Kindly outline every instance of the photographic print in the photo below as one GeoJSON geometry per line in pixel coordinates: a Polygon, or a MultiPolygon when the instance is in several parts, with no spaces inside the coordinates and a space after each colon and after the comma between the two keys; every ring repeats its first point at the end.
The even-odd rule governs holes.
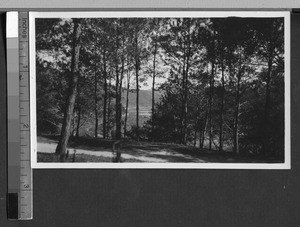
{"type": "Polygon", "coordinates": [[[30,59],[32,168],[177,168],[290,169],[290,23],[289,12],[205,12],[185,11],[147,12],[30,12],[30,59]]]}

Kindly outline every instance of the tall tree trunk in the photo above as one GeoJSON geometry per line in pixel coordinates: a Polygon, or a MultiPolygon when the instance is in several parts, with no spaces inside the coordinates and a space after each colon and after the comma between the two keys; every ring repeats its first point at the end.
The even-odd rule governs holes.
{"type": "Polygon", "coordinates": [[[139,78],[138,74],[138,70],[136,68],[136,131],[137,141],[139,141],[139,84],[138,80],[139,78]]]}
{"type": "Polygon", "coordinates": [[[273,62],[271,57],[269,57],[268,62],[268,66],[266,82],[266,94],[265,98],[264,117],[264,123],[263,134],[262,153],[264,155],[268,155],[267,149],[268,150],[270,127],[270,122],[269,118],[270,114],[270,101],[271,103],[270,96],[270,86],[271,80],[272,66],[273,62]]]}
{"type": "Polygon", "coordinates": [[[119,86],[119,74],[118,65],[116,65],[116,83],[115,87],[116,97],[116,107],[115,105],[116,113],[116,117],[115,115],[116,121],[116,135],[115,135],[117,140],[121,139],[120,138],[121,132],[121,126],[119,118],[120,112],[119,114],[120,109],[119,107],[120,103],[119,86]]]}
{"type": "Polygon", "coordinates": [[[221,69],[222,73],[221,71],[222,76],[221,77],[222,86],[221,93],[221,98],[220,115],[220,126],[219,143],[219,151],[222,152],[223,152],[223,119],[224,103],[224,99],[225,87],[224,70],[224,65],[223,60],[222,58],[221,69]]]}
{"type": "Polygon", "coordinates": [[[110,134],[109,136],[111,128],[111,111],[112,113],[111,108],[111,93],[110,95],[111,89],[111,75],[109,75],[109,79],[108,90],[109,91],[108,94],[108,99],[107,114],[108,112],[107,117],[107,131],[106,131],[107,133],[106,138],[109,138],[110,134]]]}
{"type": "Polygon", "coordinates": [[[120,129],[120,133],[119,137],[121,140],[122,135],[121,131],[122,123],[122,101],[121,103],[122,97],[122,88],[123,84],[124,72],[124,61],[123,59],[122,65],[120,78],[119,85],[119,119],[120,129]]]}
{"type": "Polygon", "coordinates": [[[79,133],[81,118],[81,104],[79,100],[80,96],[80,81],[78,81],[77,97],[77,100],[75,105],[77,106],[73,108],[75,108],[75,111],[77,111],[77,117],[78,115],[77,120],[76,131],[75,135],[77,139],[79,137],[79,133]]]}
{"type": "Polygon", "coordinates": [[[210,81],[210,88],[209,105],[209,147],[210,151],[212,148],[213,136],[212,129],[213,131],[212,122],[212,110],[213,102],[214,86],[215,62],[215,30],[212,39],[212,59],[211,63],[212,65],[210,81]]]}
{"type": "Polygon", "coordinates": [[[185,82],[186,82],[185,78],[186,74],[185,75],[186,65],[186,56],[185,43],[184,45],[184,51],[183,62],[182,79],[182,92],[181,90],[182,96],[181,119],[180,118],[181,123],[180,130],[181,135],[180,142],[181,144],[185,144],[185,111],[185,82]]]}
{"type": "Polygon", "coordinates": [[[103,71],[104,89],[104,95],[103,112],[103,129],[102,134],[103,132],[103,138],[105,139],[107,135],[106,136],[107,130],[107,99],[108,95],[107,86],[107,77],[106,60],[106,51],[104,47],[103,54],[103,71]]]}
{"type": "Polygon", "coordinates": [[[212,112],[213,100],[214,84],[214,70],[215,64],[214,66],[214,61],[212,61],[212,67],[211,72],[210,85],[209,102],[209,148],[211,151],[212,147],[212,142],[213,138],[212,131],[212,112]]]}
{"type": "Polygon", "coordinates": [[[124,138],[126,137],[127,129],[127,123],[128,111],[129,97],[130,81],[130,73],[128,69],[127,78],[127,84],[126,99],[125,117],[124,124],[124,138]]]}
{"type": "Polygon", "coordinates": [[[75,116],[76,118],[76,112],[78,111],[75,110],[75,106],[74,109],[72,123],[70,136],[72,137],[75,136],[75,131],[76,133],[75,129],[76,131],[75,127],[76,123],[75,116]]]}
{"type": "Polygon", "coordinates": [[[119,140],[122,138],[121,127],[123,126],[121,125],[122,119],[122,105],[121,101],[122,97],[122,87],[124,74],[125,60],[125,35],[124,33],[125,27],[124,23],[123,25],[122,42],[122,48],[121,65],[121,71],[120,76],[118,90],[119,88],[118,95],[119,95],[118,102],[118,117],[117,121],[118,125],[117,126],[117,130],[116,139],[119,140]]]}
{"type": "Polygon", "coordinates": [[[199,132],[199,147],[201,150],[202,146],[201,148],[202,142],[202,136],[203,130],[200,129],[199,132]]]}
{"type": "Polygon", "coordinates": [[[191,19],[187,19],[188,21],[188,42],[187,47],[186,66],[185,72],[184,95],[184,127],[183,136],[184,134],[183,140],[183,144],[186,145],[187,143],[187,128],[188,124],[187,120],[188,108],[188,80],[190,64],[191,46],[191,35],[190,33],[191,19]]]}
{"type": "Polygon", "coordinates": [[[77,139],[79,136],[80,123],[81,119],[81,107],[79,104],[78,109],[78,117],[77,121],[76,134],[77,139]]]}
{"type": "Polygon", "coordinates": [[[194,133],[194,145],[193,143],[194,147],[196,147],[197,133],[196,127],[195,126],[194,133]]]}
{"type": "Polygon", "coordinates": [[[119,88],[120,84],[119,65],[119,58],[118,54],[119,46],[119,30],[117,26],[116,34],[115,51],[115,65],[116,79],[115,90],[116,96],[115,111],[116,113],[115,118],[116,130],[115,139],[118,140],[121,138],[121,123],[119,117],[120,119],[120,99],[119,88]]]}
{"type": "Polygon", "coordinates": [[[65,158],[66,150],[66,149],[70,135],[70,131],[71,123],[73,115],[74,106],[76,98],[78,81],[79,77],[78,67],[80,50],[80,40],[79,42],[81,32],[80,19],[75,18],[74,20],[73,18],[74,26],[72,45],[72,49],[71,72],[71,78],[69,87],[68,92],[63,122],[61,133],[61,137],[58,144],[56,148],[56,154],[60,155],[60,160],[63,162],[65,158]]]}
{"type": "Polygon", "coordinates": [[[202,131],[202,135],[200,136],[202,136],[200,148],[202,148],[203,150],[204,145],[206,130],[207,130],[208,116],[209,111],[206,111],[205,117],[205,121],[204,128],[202,131]]]}
{"type": "Polygon", "coordinates": [[[154,50],[153,55],[154,55],[153,62],[153,72],[152,89],[152,126],[151,130],[152,136],[152,142],[154,142],[154,137],[155,121],[155,86],[156,70],[156,59],[158,43],[157,42],[157,35],[155,38],[154,50]]]}
{"type": "Polygon", "coordinates": [[[94,78],[95,81],[94,86],[94,103],[95,107],[94,105],[95,121],[95,132],[94,137],[97,138],[98,136],[98,110],[97,105],[98,107],[97,101],[98,97],[97,96],[97,76],[96,71],[95,69],[94,78]]]}
{"type": "Polygon", "coordinates": [[[136,53],[135,60],[135,65],[136,83],[136,131],[137,141],[139,141],[139,70],[140,64],[139,59],[138,36],[138,32],[136,28],[135,41],[135,49],[136,53]]]}
{"type": "Polygon", "coordinates": [[[240,70],[237,76],[237,82],[236,99],[236,107],[234,121],[234,147],[233,151],[238,154],[239,152],[239,121],[240,103],[240,84],[241,76],[241,72],[240,70]]]}

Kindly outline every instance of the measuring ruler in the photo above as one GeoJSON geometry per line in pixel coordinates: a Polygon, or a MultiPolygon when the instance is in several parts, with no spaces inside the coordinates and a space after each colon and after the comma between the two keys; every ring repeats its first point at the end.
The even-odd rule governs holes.
{"type": "Polygon", "coordinates": [[[8,99],[8,188],[7,209],[8,219],[14,219],[25,220],[32,219],[32,196],[33,192],[32,187],[32,172],[30,158],[30,110],[29,57],[29,16],[28,12],[11,12],[7,14],[7,71],[8,77],[7,81],[8,99]]]}

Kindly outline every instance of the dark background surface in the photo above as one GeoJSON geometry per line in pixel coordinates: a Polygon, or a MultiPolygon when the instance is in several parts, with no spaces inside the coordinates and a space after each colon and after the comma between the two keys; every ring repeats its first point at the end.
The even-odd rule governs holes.
{"type": "Polygon", "coordinates": [[[300,226],[300,66],[300,16],[292,15],[291,53],[291,92],[292,166],[292,170],[140,170],[53,170],[33,170],[33,188],[34,192],[33,203],[34,220],[28,221],[7,221],[6,216],[7,169],[6,136],[6,79],[5,56],[5,14],[0,12],[0,173],[0,226],[124,226],[273,226],[300,226]]]}

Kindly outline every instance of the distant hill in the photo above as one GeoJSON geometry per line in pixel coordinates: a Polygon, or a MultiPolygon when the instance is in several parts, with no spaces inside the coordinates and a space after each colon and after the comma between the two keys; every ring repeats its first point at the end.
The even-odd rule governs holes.
{"type": "MultiPolygon", "coordinates": [[[[139,93],[139,106],[142,107],[150,107],[151,109],[152,103],[152,90],[140,90],[139,93]]],[[[136,105],[136,92],[135,90],[131,90],[129,93],[129,107],[135,107],[136,105]]],[[[122,103],[124,107],[126,104],[126,95],[127,91],[125,89],[122,93],[122,103]]],[[[161,96],[161,92],[159,91],[155,91],[155,101],[158,102],[161,96]]]]}
{"type": "MultiPolygon", "coordinates": [[[[140,90],[139,95],[139,126],[143,126],[144,122],[148,121],[149,120],[151,116],[152,100],[152,90],[140,90]]],[[[136,94],[135,90],[132,90],[129,94],[129,103],[127,123],[127,130],[130,130],[131,126],[136,125],[136,94]]],[[[82,136],[82,134],[94,135],[94,118],[92,118],[86,122],[84,128],[83,126],[80,132],[82,136]]],[[[123,108],[122,113],[122,120],[124,124],[125,115],[126,99],[126,91],[125,89],[122,93],[122,100],[121,100],[123,108]]],[[[159,102],[162,92],[156,90],[155,95],[155,102],[159,102]]],[[[102,129],[100,125],[99,132],[99,137],[103,136],[102,135],[102,129]]],[[[99,116],[99,124],[103,125],[102,124],[102,116],[99,116]]],[[[114,103],[116,99],[112,99],[112,103],[114,103]]],[[[122,127],[122,132],[123,130],[123,125],[122,127]]]]}
{"type": "MultiPolygon", "coordinates": [[[[149,119],[151,115],[152,101],[152,90],[140,90],[139,95],[139,107],[140,125],[144,125],[142,124],[149,119]]],[[[128,125],[135,125],[136,113],[136,91],[132,89],[129,93],[128,112],[128,125]]],[[[122,104],[125,109],[126,106],[126,89],[122,94],[122,104]]],[[[155,102],[158,102],[160,98],[162,93],[160,91],[156,91],[155,94],[155,102]]],[[[125,111],[122,112],[124,118],[125,114],[125,111]]]]}

